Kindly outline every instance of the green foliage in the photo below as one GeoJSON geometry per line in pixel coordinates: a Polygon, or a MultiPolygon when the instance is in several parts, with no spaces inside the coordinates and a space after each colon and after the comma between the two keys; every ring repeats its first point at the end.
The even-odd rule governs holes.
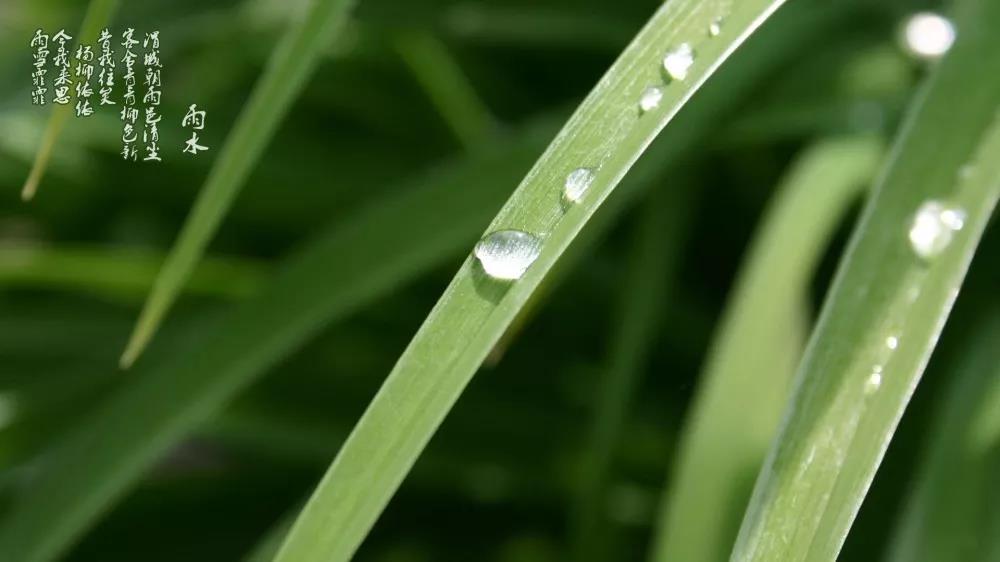
{"type": "Polygon", "coordinates": [[[992,30],[1000,21],[1000,3],[970,0],[961,4],[959,40],[935,72],[903,128],[892,157],[854,233],[797,376],[797,386],[768,459],[762,469],[733,554],[733,561],[835,560],[903,412],[933,350],[1000,193],[1000,162],[991,156],[1000,150],[1000,77],[988,73],[989,61],[1000,55],[1000,38],[992,30]],[[916,214],[932,200],[955,206],[968,215],[942,254],[928,258],[911,248],[916,214]],[[946,128],[964,133],[953,142],[942,146],[934,132],[946,128]],[[975,83],[975,95],[963,95],[975,83]]]}
{"type": "Polygon", "coordinates": [[[812,273],[840,216],[870,181],[882,152],[878,139],[868,137],[826,140],[808,149],[793,166],[761,228],[732,295],[702,376],[704,385],[694,403],[682,440],[674,475],[668,489],[654,559],[663,561],[675,559],[712,561],[725,557],[736,534],[736,525],[749,497],[749,483],[759,468],[776,428],[794,369],[799,360],[808,328],[806,305],[812,273]],[[761,326],[761,317],[769,320],[761,326]]]}
{"type": "Polygon", "coordinates": [[[197,263],[253,167],[255,162],[260,159],[277,127],[318,63],[329,36],[340,30],[353,0],[312,0],[309,10],[299,16],[276,48],[267,68],[220,153],[174,247],[168,255],[121,359],[122,367],[129,368],[146,346],[197,263]]]}
{"type": "Polygon", "coordinates": [[[796,0],[761,22],[779,2],[670,0],[658,10],[643,0],[364,0],[230,0],[133,3],[13,0],[0,7],[0,249],[0,561],[130,562],[308,560],[537,562],[555,560],[721,560],[730,554],[755,476],[760,478],[735,559],[867,562],[876,559],[990,561],[1000,550],[997,499],[990,496],[999,419],[987,381],[994,381],[998,230],[985,228],[996,194],[998,137],[997,4],[992,0],[957,1],[959,42],[939,64],[917,60],[898,45],[901,22],[918,7],[910,2],[796,0]],[[106,107],[87,119],[28,103],[28,43],[36,28],[78,30],[86,42],[102,27],[160,30],[165,64],[161,133],[164,161],[156,165],[122,161],[118,112],[106,107]],[[519,228],[543,236],[542,254],[520,281],[489,280],[470,253],[478,236],[499,228],[519,228]],[[963,207],[968,216],[941,255],[915,258],[906,237],[915,213],[928,198],[963,207]],[[181,118],[192,102],[209,111],[205,155],[182,155],[181,118]],[[666,80],[661,58],[684,41],[692,44],[695,62],[685,80],[666,80]],[[839,261],[841,265],[794,391],[788,386],[812,320],[839,261]],[[891,136],[898,139],[856,226],[851,210],[891,136]],[[568,172],[593,166],[597,179],[576,205],[560,195],[568,172]],[[655,84],[664,90],[659,108],[641,113],[638,96],[655,84]],[[128,374],[116,369],[121,344],[132,333],[128,359],[143,354],[128,374]],[[45,173],[44,188],[30,205],[17,196],[45,173]],[[144,296],[149,297],[138,329],[132,323],[144,296]],[[940,334],[957,293],[956,312],[940,334]]]}

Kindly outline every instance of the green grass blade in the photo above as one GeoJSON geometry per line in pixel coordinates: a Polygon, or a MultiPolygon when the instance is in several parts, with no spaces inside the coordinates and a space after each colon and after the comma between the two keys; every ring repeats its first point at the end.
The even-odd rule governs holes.
{"type": "Polygon", "coordinates": [[[1000,55],[1000,36],[994,32],[1000,21],[1000,2],[969,0],[960,4],[959,40],[938,67],[904,127],[891,160],[856,229],[797,377],[797,386],[777,438],[760,475],[731,560],[739,561],[835,560],[913,390],[934,347],[1000,192],[1000,124],[996,123],[1000,99],[1000,75],[990,69],[1000,55]],[[924,260],[913,252],[908,234],[917,210],[933,199],[964,208],[968,218],[941,254],[924,260]]]}
{"type": "Polygon", "coordinates": [[[456,137],[466,149],[471,149],[481,144],[482,140],[495,129],[494,119],[461,68],[444,43],[434,35],[424,31],[413,31],[400,34],[396,41],[398,52],[456,137]]]}
{"type": "Polygon", "coordinates": [[[781,187],[756,236],[723,317],[682,437],[676,463],[670,478],[652,558],[658,561],[678,560],[710,562],[725,559],[737,534],[740,516],[750,495],[750,486],[776,430],[793,371],[800,357],[806,332],[804,308],[813,272],[834,230],[849,205],[870,183],[882,152],[881,143],[874,137],[850,137],[820,141],[801,155],[781,187]]]}
{"type": "MultiPolygon", "coordinates": [[[[77,291],[131,300],[143,298],[155,276],[162,256],[157,253],[133,249],[117,249],[76,246],[49,247],[25,245],[16,247],[0,247],[0,287],[22,286],[77,291]]],[[[189,294],[230,298],[246,297],[254,293],[263,284],[264,270],[261,264],[241,259],[209,257],[196,267],[185,290],[189,294]]]]}
{"type": "Polygon", "coordinates": [[[552,135],[554,124],[543,122],[525,129],[518,138],[432,173],[359,211],[354,218],[323,236],[289,262],[266,289],[214,326],[212,344],[168,354],[172,359],[155,368],[142,369],[90,419],[78,425],[40,469],[27,494],[8,512],[0,528],[0,560],[39,562],[55,559],[140,477],[147,468],[245,386],[330,321],[341,319],[432,267],[441,266],[467,246],[502,201],[511,182],[515,182],[552,135]],[[413,235],[401,238],[384,225],[391,224],[413,235]],[[443,226],[438,218],[440,211],[458,218],[443,226]]]}
{"type": "Polygon", "coordinates": [[[317,65],[329,41],[346,19],[354,0],[312,0],[310,9],[295,22],[282,39],[216,160],[187,220],[152,289],[121,359],[121,367],[128,368],[145,348],[198,261],[254,165],[261,157],[279,124],[317,65]]]}
{"type": "MultiPolygon", "coordinates": [[[[67,120],[73,114],[74,108],[71,104],[57,105],[52,108],[48,122],[44,131],[41,143],[21,194],[23,200],[28,201],[32,199],[36,193],[51,158],[54,147],[64,128],[67,120]]],[[[103,28],[110,22],[118,8],[119,0],[91,0],[79,33],[76,38],[76,44],[86,44],[94,42],[103,28]]]]}
{"type": "Polygon", "coordinates": [[[691,210],[691,190],[685,186],[666,188],[662,187],[646,198],[641,218],[635,228],[633,247],[625,280],[621,290],[619,315],[613,325],[613,333],[607,367],[602,375],[604,382],[598,391],[593,426],[580,464],[583,474],[572,521],[575,561],[608,559],[608,523],[605,519],[608,483],[613,470],[616,447],[627,419],[627,415],[662,317],[666,314],[671,285],[680,256],[691,210]]]}
{"type": "Polygon", "coordinates": [[[1000,309],[994,309],[993,314],[970,342],[962,347],[963,353],[954,370],[949,372],[951,389],[941,408],[914,493],[904,513],[889,560],[893,562],[988,561],[988,549],[992,547],[994,533],[990,526],[1000,510],[997,506],[996,478],[1000,471],[1000,424],[988,421],[1000,414],[1000,345],[1000,309]]]}
{"type": "Polygon", "coordinates": [[[539,257],[520,280],[510,286],[488,279],[471,257],[467,259],[411,343],[347,441],[292,530],[277,559],[283,562],[343,561],[351,557],[441,421],[491,349],[553,264],[659,131],[732,51],[782,3],[778,1],[728,2],[681,0],[664,4],[589,95],[495,219],[488,230],[517,229],[545,237],[539,257]],[[689,41],[697,56],[686,78],[666,85],[660,108],[640,116],[638,99],[647,86],[664,85],[661,62],[665,52],[689,41]],[[562,187],[567,174],[580,166],[596,169],[595,179],[581,203],[566,207],[562,200],[562,187]],[[722,15],[726,20],[718,37],[709,36],[709,25],[722,15]]]}

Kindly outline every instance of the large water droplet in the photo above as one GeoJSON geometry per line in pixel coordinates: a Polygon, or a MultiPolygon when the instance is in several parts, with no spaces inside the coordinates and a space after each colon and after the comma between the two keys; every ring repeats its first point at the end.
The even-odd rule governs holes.
{"type": "Polygon", "coordinates": [[[663,96],[663,93],[661,89],[657,87],[648,87],[642,94],[639,101],[639,107],[642,112],[646,112],[654,110],[659,106],[663,96]]]}
{"type": "Polygon", "coordinates": [[[565,179],[564,190],[564,195],[567,200],[571,202],[578,202],[589,189],[595,178],[595,174],[593,170],[589,168],[578,168],[569,173],[565,179]]]}
{"type": "Polygon", "coordinates": [[[904,48],[914,57],[926,60],[933,60],[941,57],[949,50],[955,41],[956,35],[955,29],[951,21],[943,16],[932,12],[919,12],[909,17],[904,23],[902,33],[902,40],[904,48]]]}
{"type": "Polygon", "coordinates": [[[899,342],[899,337],[892,335],[887,337],[885,341],[886,347],[891,350],[895,350],[898,346],[899,342]]]}
{"type": "Polygon", "coordinates": [[[716,17],[710,24],[708,29],[710,37],[717,37],[721,32],[724,21],[724,17],[716,17]]]}
{"type": "Polygon", "coordinates": [[[476,245],[474,249],[474,255],[480,262],[485,272],[493,278],[505,280],[515,280],[520,278],[531,264],[538,258],[541,247],[540,240],[535,236],[519,230],[500,230],[491,233],[482,238],[476,245]]]}
{"type": "Polygon", "coordinates": [[[695,52],[689,43],[684,43],[671,50],[666,53],[662,62],[664,69],[669,77],[673,80],[683,81],[686,78],[695,58],[695,52]]]}
{"type": "Polygon", "coordinates": [[[943,252],[951,242],[954,233],[963,228],[966,215],[965,211],[958,207],[950,206],[938,201],[928,201],[921,205],[913,219],[909,232],[909,241],[914,252],[923,259],[931,259],[943,252]]]}

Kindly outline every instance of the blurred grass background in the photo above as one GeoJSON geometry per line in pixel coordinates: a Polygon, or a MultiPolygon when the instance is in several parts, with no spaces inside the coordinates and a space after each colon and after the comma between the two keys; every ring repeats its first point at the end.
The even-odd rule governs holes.
{"type": "MultiPolygon", "coordinates": [[[[0,13],[0,510],[20,492],[53,443],[130,378],[115,365],[154,275],[274,45],[303,0],[124,2],[111,29],[160,30],[165,68],[161,164],[121,162],[118,115],[103,109],[90,119],[71,118],[34,202],[24,205],[18,197],[50,110],[30,106],[30,37],[35,29],[76,31],[87,4],[78,1],[7,0],[0,13]],[[214,149],[195,158],[180,153],[186,136],[179,123],[191,102],[209,111],[202,142],[214,149]]],[[[392,200],[419,176],[471,161],[505,143],[527,143],[537,121],[554,123],[537,150],[506,162],[511,191],[568,110],[584,96],[658,4],[650,1],[415,1],[361,0],[347,29],[330,40],[327,55],[251,176],[205,260],[142,363],[154,365],[191,346],[212,346],[212,319],[256,292],[296,249],[375,202],[392,200]]],[[[656,172],[652,187],[692,186],[683,227],[661,230],[683,241],[661,300],[661,315],[613,461],[601,533],[620,560],[644,560],[674,446],[711,338],[748,241],[775,187],[795,155],[813,140],[855,131],[891,135],[925,67],[907,58],[896,43],[897,25],[906,15],[934,4],[908,1],[844,0],[831,7],[819,0],[795,0],[752,40],[759,50],[821,9],[830,16],[794,48],[779,54],[766,73],[740,86],[678,163],[656,172]]],[[[466,392],[356,557],[360,560],[407,562],[449,560],[534,561],[567,559],[572,550],[571,511],[584,470],[588,432],[616,335],[635,234],[644,207],[674,199],[641,196],[595,241],[466,392]]],[[[239,560],[301,504],[462,259],[460,254],[332,325],[288,357],[162,460],[69,554],[69,561],[239,560]]],[[[977,259],[947,330],[849,537],[841,560],[874,561],[890,541],[928,436],[931,416],[977,325],[996,313],[1000,266],[995,259],[977,259]]],[[[848,232],[846,223],[816,273],[811,308],[815,313],[848,232]]],[[[979,255],[996,257],[1000,244],[995,227],[987,233],[979,255]]],[[[351,263],[329,263],[331,278],[351,263]]]]}

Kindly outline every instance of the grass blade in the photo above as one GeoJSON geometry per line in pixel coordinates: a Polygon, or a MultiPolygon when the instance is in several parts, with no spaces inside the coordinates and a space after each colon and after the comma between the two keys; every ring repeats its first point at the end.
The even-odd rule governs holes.
{"type": "Polygon", "coordinates": [[[664,4],[586,99],[492,223],[489,230],[517,229],[545,237],[539,257],[516,284],[504,285],[487,278],[471,258],[467,259],[363,416],[293,528],[277,559],[283,562],[343,561],[351,557],[464,387],[538,284],[590,217],[655,136],[728,55],[780,5],[781,1],[728,2],[680,0],[664,4]],[[640,116],[637,101],[647,87],[663,83],[661,64],[664,52],[689,41],[697,56],[685,80],[678,80],[666,86],[660,108],[640,116]],[[596,169],[595,179],[580,204],[565,208],[560,196],[567,173],[582,166],[596,169]],[[720,36],[709,37],[708,26],[720,16],[727,18],[720,36]]]}
{"type": "Polygon", "coordinates": [[[495,121],[486,106],[445,44],[435,36],[425,31],[401,32],[396,42],[398,52],[456,137],[466,149],[474,148],[495,129],[495,121]]]}
{"type": "Polygon", "coordinates": [[[175,245],[171,250],[157,278],[121,359],[122,368],[130,367],[147,345],[200,258],[248,175],[265,150],[270,139],[316,66],[330,38],[345,21],[353,0],[313,0],[310,9],[295,22],[282,39],[213,166],[175,245]]]}
{"type": "MultiPolygon", "coordinates": [[[[133,249],[110,249],[86,247],[35,247],[27,245],[18,247],[0,247],[0,287],[16,286],[39,287],[78,291],[131,300],[143,297],[154,277],[161,259],[159,254],[133,249]]],[[[265,269],[259,264],[245,260],[209,257],[195,269],[185,291],[191,294],[232,298],[246,297],[254,293],[262,283],[265,269]]]]}
{"type": "Polygon", "coordinates": [[[669,190],[659,189],[646,199],[642,216],[635,229],[636,233],[625,283],[621,290],[619,316],[614,325],[613,337],[603,384],[598,392],[593,425],[581,465],[584,472],[576,507],[573,512],[575,561],[606,559],[607,555],[607,523],[603,517],[606,512],[608,481],[613,468],[616,448],[633,398],[666,306],[675,269],[679,259],[688,225],[686,218],[691,215],[691,191],[686,185],[669,190]]]}
{"type": "Polygon", "coordinates": [[[969,0],[960,4],[959,40],[937,68],[898,139],[894,155],[853,236],[797,377],[797,387],[777,438],[760,475],[731,560],[740,561],[835,560],[913,390],[934,347],[1000,192],[1000,123],[996,123],[1000,99],[1000,77],[990,66],[1000,55],[1000,37],[994,31],[1000,23],[1000,2],[969,0]],[[964,208],[967,218],[940,255],[923,260],[912,250],[908,233],[919,208],[933,199],[964,208]],[[939,142],[944,130],[949,132],[949,143],[939,142]]]}
{"type": "Polygon", "coordinates": [[[946,560],[989,561],[989,548],[994,546],[988,538],[997,536],[990,527],[997,512],[996,475],[1000,473],[1000,426],[995,419],[1000,411],[1000,348],[996,344],[1000,339],[1000,310],[994,308],[992,317],[963,350],[967,350],[952,373],[951,388],[941,410],[914,493],[904,513],[889,560],[893,562],[932,562],[946,560]]]}
{"type": "Polygon", "coordinates": [[[509,186],[550,138],[555,126],[544,122],[525,129],[521,136],[487,153],[479,154],[418,179],[413,185],[387,199],[374,200],[370,207],[314,242],[298,256],[290,260],[261,294],[234,310],[210,331],[216,335],[211,344],[169,354],[172,359],[153,369],[142,369],[93,417],[75,428],[33,478],[30,490],[6,516],[0,529],[0,560],[39,562],[55,559],[153,463],[230,398],[328,322],[340,319],[432,267],[440,266],[466,246],[503,199],[509,186]],[[402,239],[383,227],[390,223],[413,234],[402,239]],[[442,227],[437,212],[446,212],[460,218],[442,227]],[[343,268],[330,269],[330,263],[344,264],[343,268]],[[474,182],[478,189],[463,189],[474,182]]]}
{"type": "MultiPolygon", "coordinates": [[[[44,175],[56,143],[64,128],[67,120],[74,111],[73,105],[68,104],[53,106],[38,150],[27,180],[22,189],[21,197],[25,202],[33,198],[44,175]]],[[[100,32],[111,20],[118,7],[119,0],[91,0],[76,41],[76,45],[91,43],[97,39],[100,32]]]]}
{"type": "Polygon", "coordinates": [[[802,352],[806,331],[804,307],[814,269],[842,215],[871,180],[882,152],[879,140],[872,137],[852,137],[820,141],[801,155],[780,189],[757,234],[723,317],[682,437],[674,473],[670,480],[652,558],[659,561],[676,560],[712,562],[726,557],[738,530],[739,518],[748,500],[752,481],[774,436],[792,375],[802,352]]]}

